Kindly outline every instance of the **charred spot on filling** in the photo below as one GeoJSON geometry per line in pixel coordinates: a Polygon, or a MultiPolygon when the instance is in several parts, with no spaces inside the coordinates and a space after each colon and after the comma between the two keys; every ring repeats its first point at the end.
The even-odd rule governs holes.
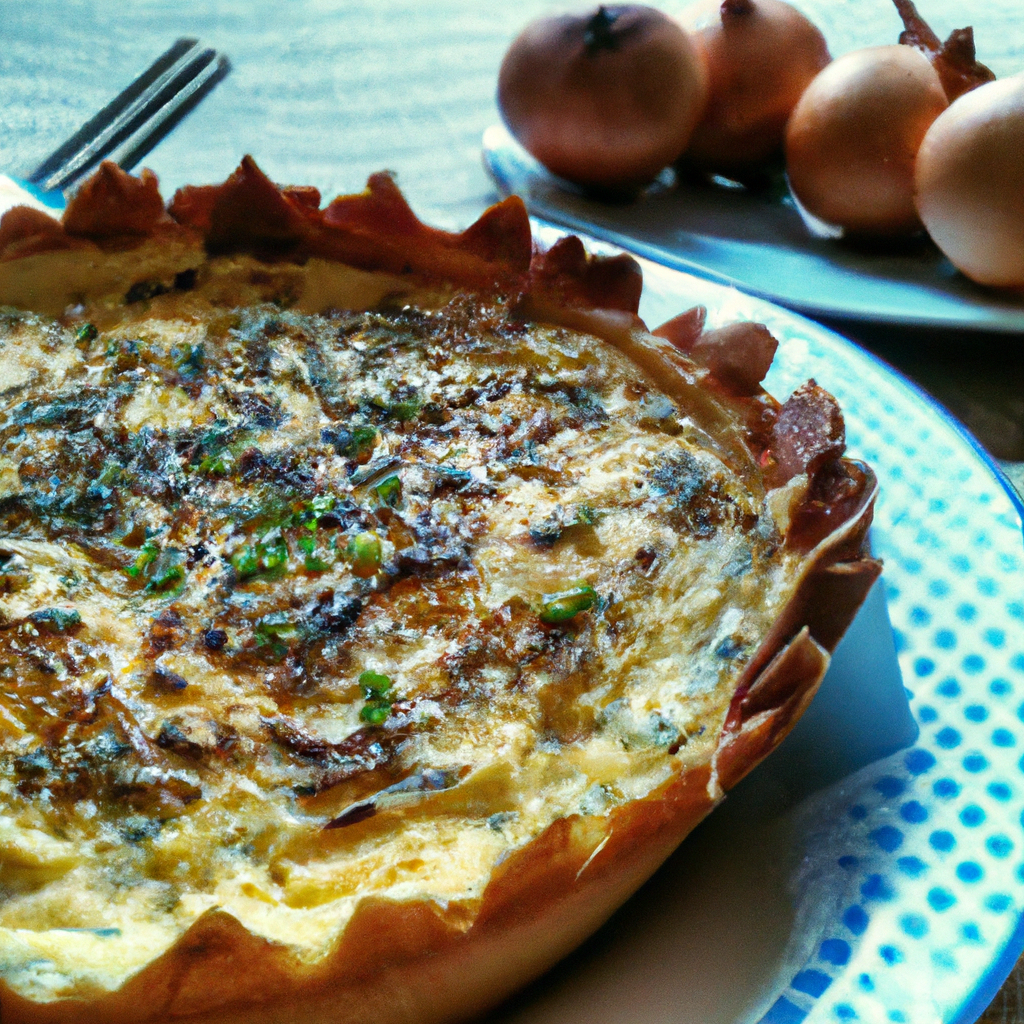
{"type": "Polygon", "coordinates": [[[136,720],[117,698],[105,693],[98,699],[96,712],[83,722],[65,722],[50,734],[55,738],[11,760],[18,792],[25,796],[47,793],[57,803],[71,803],[88,799],[97,802],[111,814],[117,805],[128,806],[144,814],[163,817],[178,813],[202,796],[202,787],[197,777],[172,765],[142,733],[136,720]]]}
{"type": "Polygon", "coordinates": [[[721,472],[714,473],[704,460],[685,450],[681,450],[659,460],[649,475],[649,485],[653,496],[666,499],[669,520],[680,534],[692,536],[702,540],[710,539],[721,526],[735,524],[743,515],[724,486],[721,472]]]}

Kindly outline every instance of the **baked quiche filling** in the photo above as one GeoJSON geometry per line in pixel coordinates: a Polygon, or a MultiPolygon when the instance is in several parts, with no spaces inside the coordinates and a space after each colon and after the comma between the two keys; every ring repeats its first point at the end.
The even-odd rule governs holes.
{"type": "Polygon", "coordinates": [[[311,963],[326,955],[362,899],[425,900],[464,910],[467,926],[493,868],[561,817],[605,815],[711,755],[741,672],[796,587],[804,555],[786,546],[761,485],[619,350],[587,333],[519,321],[502,305],[440,294],[418,305],[384,302],[374,312],[309,314],[286,307],[285,280],[238,256],[221,262],[256,285],[233,307],[216,280],[179,280],[176,292],[80,309],[58,320],[8,309],[0,317],[0,969],[13,990],[38,1001],[111,990],[166,950],[205,912],[217,907],[311,963]]]}

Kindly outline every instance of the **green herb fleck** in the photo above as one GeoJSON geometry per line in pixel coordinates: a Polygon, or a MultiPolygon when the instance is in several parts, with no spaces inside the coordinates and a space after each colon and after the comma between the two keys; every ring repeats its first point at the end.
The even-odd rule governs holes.
{"type": "Polygon", "coordinates": [[[400,422],[406,422],[416,418],[423,406],[423,399],[413,390],[410,394],[391,398],[382,405],[388,415],[400,422]]]}
{"type": "Polygon", "coordinates": [[[345,453],[348,457],[360,462],[364,462],[369,458],[377,444],[378,432],[376,428],[371,426],[356,426],[351,433],[351,439],[345,449],[345,453]]]}
{"type": "MultiPolygon", "coordinates": [[[[238,457],[252,442],[252,430],[229,425],[225,420],[219,420],[201,438],[188,469],[212,477],[221,477],[230,475],[234,470],[238,457]]],[[[192,366],[187,360],[184,366],[192,366]]],[[[201,352],[201,345],[196,348],[201,352]]]]}
{"type": "Polygon", "coordinates": [[[329,495],[323,495],[310,500],[307,504],[307,510],[318,516],[333,509],[335,505],[335,500],[333,496],[329,495]]]}
{"type": "Polygon", "coordinates": [[[236,551],[231,557],[231,564],[240,580],[244,580],[258,575],[279,576],[286,572],[289,555],[287,544],[281,536],[277,536],[258,542],[254,545],[246,545],[236,551]]]}
{"type": "Polygon", "coordinates": [[[288,646],[290,642],[301,638],[303,634],[301,627],[284,612],[280,611],[268,614],[258,621],[253,630],[257,646],[274,661],[281,661],[288,652],[288,646]]]}
{"type": "Polygon", "coordinates": [[[147,540],[143,544],[137,557],[134,563],[125,569],[126,574],[131,578],[135,579],[145,572],[148,567],[157,560],[160,553],[159,545],[155,542],[151,540],[147,540]]]}
{"type": "Polygon", "coordinates": [[[178,592],[183,586],[186,576],[184,564],[184,553],[178,549],[172,548],[166,548],[161,553],[153,565],[150,575],[150,580],[146,587],[146,591],[152,593],[159,593],[178,592]]]}
{"type": "Polygon", "coordinates": [[[307,571],[314,572],[321,572],[326,571],[329,567],[327,563],[320,557],[316,553],[316,541],[314,537],[310,536],[302,536],[297,539],[297,544],[300,549],[305,555],[304,567],[307,571]]]}
{"type": "Polygon", "coordinates": [[[589,584],[582,582],[566,590],[543,596],[538,614],[544,623],[555,624],[570,620],[578,614],[591,608],[598,600],[597,594],[589,584]]]}
{"type": "Polygon", "coordinates": [[[311,531],[317,531],[320,517],[332,510],[336,503],[335,498],[331,495],[322,495],[307,501],[303,502],[294,518],[296,522],[311,531]]]}
{"type": "Polygon", "coordinates": [[[268,575],[286,569],[289,554],[287,546],[283,538],[278,537],[267,543],[257,544],[257,551],[260,557],[261,567],[268,575]]]}
{"type": "Polygon", "coordinates": [[[388,676],[368,669],[359,676],[359,683],[363,697],[366,702],[359,715],[363,721],[373,725],[380,725],[387,719],[391,712],[392,705],[389,697],[394,685],[388,676]]]}
{"type": "Polygon", "coordinates": [[[99,475],[96,479],[93,486],[115,486],[122,481],[124,473],[123,469],[118,463],[111,461],[106,461],[99,475]]]}
{"type": "Polygon", "coordinates": [[[76,347],[83,349],[87,349],[91,343],[98,335],[98,330],[94,324],[86,322],[76,331],[75,341],[76,347]]]}
{"type": "Polygon", "coordinates": [[[208,476],[227,476],[230,472],[234,461],[229,452],[224,451],[215,455],[206,456],[198,463],[197,471],[208,476]]]}
{"type": "Polygon", "coordinates": [[[389,507],[396,507],[402,499],[402,485],[400,477],[396,474],[390,474],[372,488],[372,492],[380,503],[389,507]]]}
{"type": "Polygon", "coordinates": [[[231,557],[231,564],[239,578],[244,579],[258,573],[260,569],[259,558],[254,547],[246,545],[235,552],[231,557]]]}
{"type": "Polygon", "coordinates": [[[386,721],[391,712],[391,704],[374,702],[365,704],[360,711],[360,718],[369,724],[375,725],[379,725],[386,721]]]}
{"type": "Polygon", "coordinates": [[[255,637],[259,646],[269,643],[275,640],[286,641],[297,639],[301,634],[301,630],[298,624],[290,618],[286,612],[280,611],[271,613],[259,620],[254,630],[255,637]]]}
{"type": "Polygon", "coordinates": [[[351,570],[354,575],[361,578],[370,578],[379,571],[382,561],[382,546],[380,538],[373,531],[364,531],[354,536],[349,540],[346,551],[351,563],[351,570]]]}

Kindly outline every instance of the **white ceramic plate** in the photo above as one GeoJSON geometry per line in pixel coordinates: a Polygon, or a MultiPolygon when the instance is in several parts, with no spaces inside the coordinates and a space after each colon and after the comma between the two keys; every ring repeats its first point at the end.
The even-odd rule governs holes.
{"type": "Polygon", "coordinates": [[[1016,333],[1024,332],[1024,295],[978,287],[962,275],[925,239],[901,252],[866,251],[832,239],[814,237],[805,226],[794,204],[736,190],[683,183],[672,189],[653,189],[633,203],[618,205],[599,202],[569,190],[523,150],[501,126],[495,126],[484,132],[484,164],[503,194],[520,194],[533,214],[575,230],[588,233],[660,263],[751,292],[810,315],[840,317],[854,320],[1016,333]]]}
{"type": "MultiPolygon", "coordinates": [[[[756,298],[645,261],[644,317],[651,326],[698,302],[708,305],[712,324],[747,317],[766,323],[781,343],[767,386],[781,397],[811,375],[838,397],[845,411],[850,453],[873,464],[881,483],[872,543],[886,564],[883,579],[894,633],[889,632],[881,590],[876,590],[838,651],[819,698],[783,747],[742,783],[653,879],[591,942],[498,1015],[503,1024],[787,1024],[856,1021],[903,1024],[966,1024],[982,1013],[1024,948],[1024,772],[1024,628],[1022,511],[992,463],[945,413],[888,367],[829,331],[756,298]],[[890,661],[893,634],[906,691],[890,661]]],[[[541,225],[538,236],[549,243],[558,233],[541,225]]]]}

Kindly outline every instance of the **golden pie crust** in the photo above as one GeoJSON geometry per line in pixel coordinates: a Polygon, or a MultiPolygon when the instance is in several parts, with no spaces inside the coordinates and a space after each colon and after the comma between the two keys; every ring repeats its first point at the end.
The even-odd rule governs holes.
{"type": "Polygon", "coordinates": [[[690,310],[651,334],[637,315],[642,277],[631,258],[592,258],[574,238],[537,250],[522,202],[509,198],[458,235],[423,226],[386,174],[323,207],[316,189],[276,187],[248,157],[224,185],[182,189],[166,207],[149,171],[136,179],[107,164],[72,199],[62,221],[19,207],[0,220],[3,445],[0,460],[0,1002],[3,1022],[441,1022],[479,1015],[552,965],[607,919],[742,776],[779,744],[813,697],[834,648],[880,570],[865,548],[876,484],[869,468],[843,458],[843,420],[834,399],[811,381],[781,405],[760,388],[776,344],[759,324],[704,331],[703,310],[690,310]]]}

